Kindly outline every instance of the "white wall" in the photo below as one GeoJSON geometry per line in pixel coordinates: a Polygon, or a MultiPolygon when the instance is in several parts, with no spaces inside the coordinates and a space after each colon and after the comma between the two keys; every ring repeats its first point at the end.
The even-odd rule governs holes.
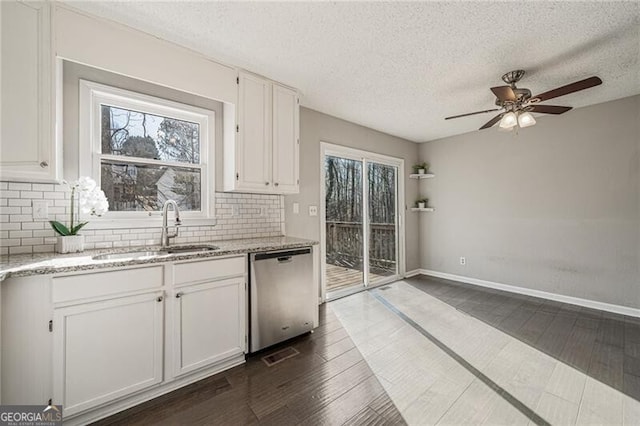
{"type": "MultiPolygon", "coordinates": [[[[300,115],[300,194],[285,196],[285,235],[294,236],[316,240],[320,240],[320,217],[309,217],[308,212],[308,205],[320,206],[320,142],[326,142],[399,158],[405,159],[405,203],[412,204],[417,195],[417,181],[408,178],[412,165],[417,162],[418,144],[392,136],[306,108],[301,108],[300,115]],[[292,214],[292,205],[295,201],[300,204],[300,214],[292,214]]],[[[418,226],[417,215],[409,211],[406,215],[406,233],[405,246],[407,270],[413,270],[419,267],[418,246],[418,226]]]]}
{"type": "Polygon", "coordinates": [[[571,111],[561,116],[539,116],[537,126],[520,130],[518,134],[500,132],[495,128],[437,140],[421,145],[419,155],[431,164],[436,177],[422,185],[436,212],[420,216],[420,265],[425,269],[592,300],[640,308],[640,95],[571,111]],[[466,256],[467,266],[461,266],[458,259],[466,256]]]}

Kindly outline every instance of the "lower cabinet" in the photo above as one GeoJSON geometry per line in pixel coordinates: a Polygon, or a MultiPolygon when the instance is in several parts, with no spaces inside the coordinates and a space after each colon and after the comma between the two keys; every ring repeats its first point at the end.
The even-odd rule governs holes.
{"type": "Polygon", "coordinates": [[[24,277],[9,277],[0,284],[1,321],[0,350],[0,404],[44,404],[50,401],[63,405],[64,422],[70,425],[90,423],[244,362],[247,334],[247,264],[246,254],[210,259],[197,259],[104,270],[24,277]]]}
{"type": "Polygon", "coordinates": [[[179,376],[245,352],[246,344],[246,314],[245,310],[246,298],[245,281],[243,277],[208,282],[180,287],[175,290],[173,316],[174,314],[174,375],[179,376]]]}
{"type": "Polygon", "coordinates": [[[158,384],[163,380],[163,353],[164,313],[163,292],[156,291],[151,293],[116,298],[54,309],[53,356],[53,401],[64,406],[65,417],[87,410],[158,384]]]}

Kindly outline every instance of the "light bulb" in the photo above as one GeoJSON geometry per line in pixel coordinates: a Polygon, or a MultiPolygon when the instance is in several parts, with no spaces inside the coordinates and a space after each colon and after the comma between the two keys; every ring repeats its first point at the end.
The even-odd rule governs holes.
{"type": "Polygon", "coordinates": [[[537,123],[536,122],[536,121],[530,112],[525,112],[518,115],[518,123],[521,128],[523,128],[531,126],[537,123]]]}
{"type": "Polygon", "coordinates": [[[518,122],[516,114],[513,112],[507,112],[502,118],[499,125],[501,128],[508,129],[514,127],[518,122]]]}

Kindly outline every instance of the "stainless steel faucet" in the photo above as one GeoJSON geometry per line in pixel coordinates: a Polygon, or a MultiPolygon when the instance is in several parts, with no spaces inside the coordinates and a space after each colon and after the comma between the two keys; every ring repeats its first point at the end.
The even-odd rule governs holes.
{"type": "Polygon", "coordinates": [[[164,248],[168,247],[170,243],[170,239],[178,236],[179,226],[181,224],[179,208],[177,204],[174,200],[169,199],[165,201],[162,211],[163,220],[161,238],[161,247],[164,248]],[[175,232],[170,235],[168,228],[168,208],[171,204],[175,213],[175,232]]]}

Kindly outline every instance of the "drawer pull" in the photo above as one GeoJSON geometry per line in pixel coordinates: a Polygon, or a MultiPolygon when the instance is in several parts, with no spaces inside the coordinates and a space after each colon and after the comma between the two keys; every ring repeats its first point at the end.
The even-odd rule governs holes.
{"type": "Polygon", "coordinates": [[[47,168],[48,166],[48,162],[46,161],[41,161],[40,164],[39,164],[41,168],[47,168]]]}
{"type": "Polygon", "coordinates": [[[181,298],[183,296],[183,292],[179,292],[177,293],[176,293],[175,297],[177,298],[181,298]]]}
{"type": "Polygon", "coordinates": [[[160,296],[156,298],[157,303],[158,302],[162,302],[163,300],[163,296],[160,296]]]}

